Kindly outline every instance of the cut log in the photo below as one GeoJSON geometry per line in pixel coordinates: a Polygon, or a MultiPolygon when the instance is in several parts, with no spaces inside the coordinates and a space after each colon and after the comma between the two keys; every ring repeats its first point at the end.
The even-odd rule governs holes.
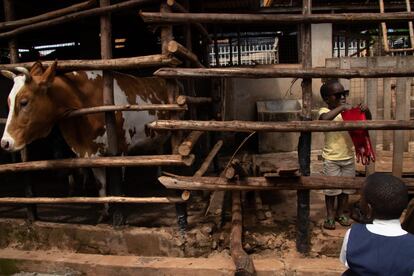
{"type": "Polygon", "coordinates": [[[200,137],[204,132],[202,131],[192,131],[179,146],[178,149],[178,153],[183,156],[188,156],[191,152],[194,146],[200,137]]]}
{"type": "Polygon", "coordinates": [[[177,104],[179,105],[194,104],[198,104],[211,103],[212,101],[213,100],[209,97],[194,97],[182,95],[179,95],[176,100],[177,104]]]}
{"type": "Polygon", "coordinates": [[[194,65],[197,67],[201,68],[205,68],[205,67],[198,59],[196,55],[179,43],[173,40],[169,42],[167,48],[169,52],[169,53],[188,60],[194,65]]]}

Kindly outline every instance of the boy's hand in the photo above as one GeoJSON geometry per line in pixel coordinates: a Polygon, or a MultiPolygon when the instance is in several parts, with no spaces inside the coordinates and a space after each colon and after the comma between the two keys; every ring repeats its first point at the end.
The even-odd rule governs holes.
{"type": "Polygon", "coordinates": [[[352,105],[348,104],[349,103],[345,103],[341,105],[343,111],[349,110],[353,108],[352,105]]]}
{"type": "Polygon", "coordinates": [[[361,104],[360,102],[359,107],[362,112],[366,112],[370,110],[369,109],[367,105],[362,103],[361,104]]]}

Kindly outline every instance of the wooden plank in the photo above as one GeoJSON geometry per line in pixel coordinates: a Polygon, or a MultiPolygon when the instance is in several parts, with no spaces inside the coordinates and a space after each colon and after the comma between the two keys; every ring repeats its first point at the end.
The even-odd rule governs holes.
{"type": "MultiPolygon", "coordinates": [[[[373,78],[368,78],[370,79],[365,79],[367,89],[366,91],[367,105],[370,111],[372,116],[372,120],[376,120],[377,118],[378,108],[377,104],[378,92],[378,80],[373,78]]],[[[377,134],[375,130],[370,130],[369,133],[373,149],[375,152],[377,139],[377,134]]],[[[367,175],[371,174],[375,172],[375,165],[372,161],[370,164],[366,166],[366,173],[367,175]]],[[[370,59],[368,62],[368,68],[375,68],[376,66],[376,59],[370,59]]]]}
{"type": "MultiPolygon", "coordinates": [[[[384,95],[383,102],[384,100],[383,111],[383,119],[386,120],[390,120],[392,119],[391,112],[391,102],[392,94],[391,83],[391,79],[389,78],[384,78],[383,81],[383,91],[384,95]]],[[[390,146],[392,138],[392,132],[390,131],[383,131],[383,150],[390,150],[390,146]]]]}

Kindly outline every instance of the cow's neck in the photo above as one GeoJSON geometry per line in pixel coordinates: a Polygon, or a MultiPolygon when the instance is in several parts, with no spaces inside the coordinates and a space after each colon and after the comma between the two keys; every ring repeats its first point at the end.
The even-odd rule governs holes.
{"type": "Polygon", "coordinates": [[[101,104],[91,102],[91,98],[86,95],[68,80],[63,77],[57,77],[51,89],[52,95],[54,95],[54,99],[53,99],[57,106],[59,122],[58,123],[63,136],[69,146],[79,157],[89,157],[95,155],[99,155],[104,149],[105,145],[96,142],[97,138],[104,135],[105,131],[104,127],[104,115],[100,114],[84,115],[72,117],[66,117],[67,113],[76,109],[99,105],[101,104]]]}

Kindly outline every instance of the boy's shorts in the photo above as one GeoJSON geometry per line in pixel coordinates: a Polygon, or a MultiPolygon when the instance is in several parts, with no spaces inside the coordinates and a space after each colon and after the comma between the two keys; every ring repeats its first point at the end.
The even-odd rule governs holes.
{"type": "MultiPolygon", "coordinates": [[[[350,159],[342,160],[332,160],[324,159],[323,166],[323,174],[329,176],[344,176],[355,177],[355,162],[354,157],[350,159]]],[[[325,195],[332,196],[340,195],[341,193],[348,194],[353,194],[357,191],[354,189],[325,189],[323,191],[325,195]]]]}

